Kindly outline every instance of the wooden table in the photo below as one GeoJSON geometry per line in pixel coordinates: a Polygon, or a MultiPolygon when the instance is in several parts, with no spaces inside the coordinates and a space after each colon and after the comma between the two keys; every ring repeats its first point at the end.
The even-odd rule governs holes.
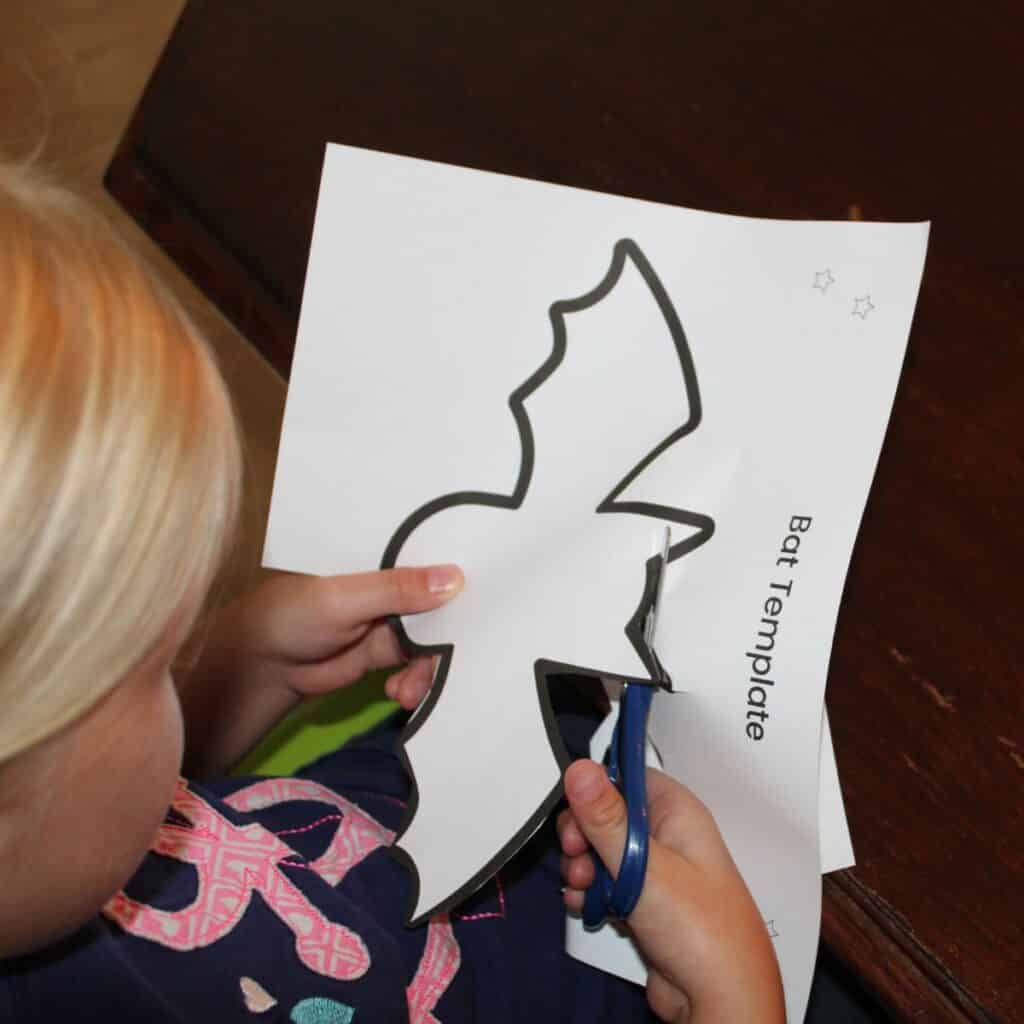
{"type": "Polygon", "coordinates": [[[711,210],[776,217],[845,218],[855,206],[867,219],[934,219],[932,240],[906,366],[846,590],[827,693],[858,867],[825,880],[823,939],[902,1019],[936,1021],[1024,1021],[1024,868],[1021,851],[1024,738],[1019,591],[1024,579],[1022,532],[1024,329],[1021,79],[1024,7],[1016,2],[981,4],[704,0],[626,4],[590,0],[359,4],[336,0],[254,0],[236,5],[193,0],[183,14],[108,175],[108,187],[282,371],[288,373],[324,144],[330,140],[711,210]]]}

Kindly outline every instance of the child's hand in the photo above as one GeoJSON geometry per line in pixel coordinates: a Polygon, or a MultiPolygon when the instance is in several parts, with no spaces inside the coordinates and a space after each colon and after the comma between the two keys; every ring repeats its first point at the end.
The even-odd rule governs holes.
{"type": "MultiPolygon", "coordinates": [[[[694,795],[663,773],[648,769],[648,786],[651,838],[646,878],[641,898],[626,923],[650,966],[647,993],[650,1008],[663,1020],[689,1024],[759,1021],[768,1024],[786,1021],[779,969],[767,930],[710,814],[694,795]]],[[[564,855],[565,904],[573,913],[582,910],[583,893],[595,876],[589,852],[591,845],[615,876],[626,838],[626,805],[604,770],[592,761],[577,761],[566,771],[565,788],[570,807],[559,817],[558,828],[564,855]]]]}
{"type": "MultiPolygon", "coordinates": [[[[273,673],[299,697],[316,696],[352,684],[371,670],[401,665],[407,661],[386,616],[425,612],[448,602],[463,588],[463,575],[455,565],[424,568],[404,568],[330,577],[283,575],[273,578],[242,599],[231,612],[236,639],[243,647],[251,668],[273,673]]],[[[425,695],[433,679],[433,659],[417,657],[387,680],[386,693],[407,709],[413,709],[425,695]]]]}
{"type": "MultiPolygon", "coordinates": [[[[279,575],[218,612],[208,630],[197,635],[198,654],[191,658],[186,650],[175,672],[186,725],[185,772],[195,776],[220,774],[234,764],[303,698],[327,693],[353,683],[370,670],[400,665],[406,660],[386,617],[427,611],[450,601],[463,587],[463,574],[455,565],[414,569],[406,568],[335,577],[279,575]]],[[[414,659],[387,681],[387,693],[407,709],[417,706],[431,685],[434,670],[429,658],[414,659]]]]}

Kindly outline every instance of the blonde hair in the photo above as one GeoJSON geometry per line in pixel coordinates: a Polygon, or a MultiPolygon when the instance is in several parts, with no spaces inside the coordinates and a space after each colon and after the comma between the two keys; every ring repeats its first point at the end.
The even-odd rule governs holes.
{"type": "Polygon", "coordinates": [[[36,173],[0,164],[0,765],[64,727],[95,704],[165,639],[176,616],[198,606],[216,571],[237,514],[241,460],[230,400],[210,353],[179,305],[98,214],[36,173]]]}

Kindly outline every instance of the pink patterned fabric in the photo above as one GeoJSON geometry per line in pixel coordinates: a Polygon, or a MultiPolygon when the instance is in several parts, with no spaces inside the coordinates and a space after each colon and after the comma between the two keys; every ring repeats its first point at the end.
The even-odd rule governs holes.
{"type": "Polygon", "coordinates": [[[118,892],[102,911],[127,932],[182,952],[210,945],[231,932],[245,914],[254,892],[259,892],[267,904],[294,934],[298,960],[317,973],[342,980],[353,980],[365,974],[370,965],[370,956],[361,938],[351,930],[324,917],[282,871],[279,863],[295,855],[295,851],[258,824],[236,827],[180,781],[171,807],[191,822],[192,828],[166,823],[160,828],[153,852],[195,866],[199,878],[196,900],[184,909],[169,911],[153,908],[118,892]]]}
{"type": "Polygon", "coordinates": [[[415,975],[407,990],[410,1024],[439,1024],[438,1018],[432,1012],[457,972],[461,963],[461,952],[448,918],[448,914],[437,914],[430,921],[426,945],[415,975]]]}
{"type": "MultiPolygon", "coordinates": [[[[258,824],[235,826],[180,780],[171,806],[192,825],[162,824],[152,851],[195,867],[199,878],[195,902],[179,911],[159,910],[119,893],[105,905],[103,913],[129,933],[181,952],[211,945],[238,926],[256,891],[294,934],[297,958],[314,972],[341,980],[356,980],[370,968],[370,955],[361,938],[352,930],[326,919],[281,870],[299,855],[279,837],[258,824]]],[[[395,836],[357,805],[310,779],[264,779],[225,797],[225,803],[236,811],[248,812],[299,800],[323,803],[341,813],[324,816],[305,828],[284,830],[282,834],[296,834],[337,820],[338,826],[324,854],[311,863],[293,865],[311,869],[332,885],[338,885],[348,872],[373,851],[392,842],[395,836]]],[[[406,991],[411,1024],[440,1024],[433,1011],[459,969],[462,955],[447,914],[437,914],[429,923],[425,948],[415,974],[406,991]]]]}
{"type": "Polygon", "coordinates": [[[378,847],[391,845],[395,834],[382,826],[355,804],[349,801],[317,782],[296,778],[267,778],[227,796],[225,802],[234,809],[240,811],[255,811],[282,803],[303,800],[324,803],[343,813],[343,819],[326,851],[309,865],[333,886],[339,884],[348,872],[378,847]]]}

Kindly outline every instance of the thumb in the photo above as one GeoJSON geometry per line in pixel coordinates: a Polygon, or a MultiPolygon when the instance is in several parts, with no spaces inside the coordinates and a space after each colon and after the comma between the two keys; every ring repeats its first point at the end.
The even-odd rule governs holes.
{"type": "Polygon", "coordinates": [[[565,793],[576,822],[613,877],[617,875],[627,835],[627,809],[622,796],[609,779],[604,768],[591,760],[578,760],[568,768],[565,775],[565,793]]]}
{"type": "Polygon", "coordinates": [[[452,564],[418,568],[398,568],[326,578],[326,582],[330,590],[330,611],[333,621],[349,626],[372,621],[390,615],[412,614],[433,609],[447,602],[460,592],[464,584],[464,578],[460,569],[452,564]]]}

